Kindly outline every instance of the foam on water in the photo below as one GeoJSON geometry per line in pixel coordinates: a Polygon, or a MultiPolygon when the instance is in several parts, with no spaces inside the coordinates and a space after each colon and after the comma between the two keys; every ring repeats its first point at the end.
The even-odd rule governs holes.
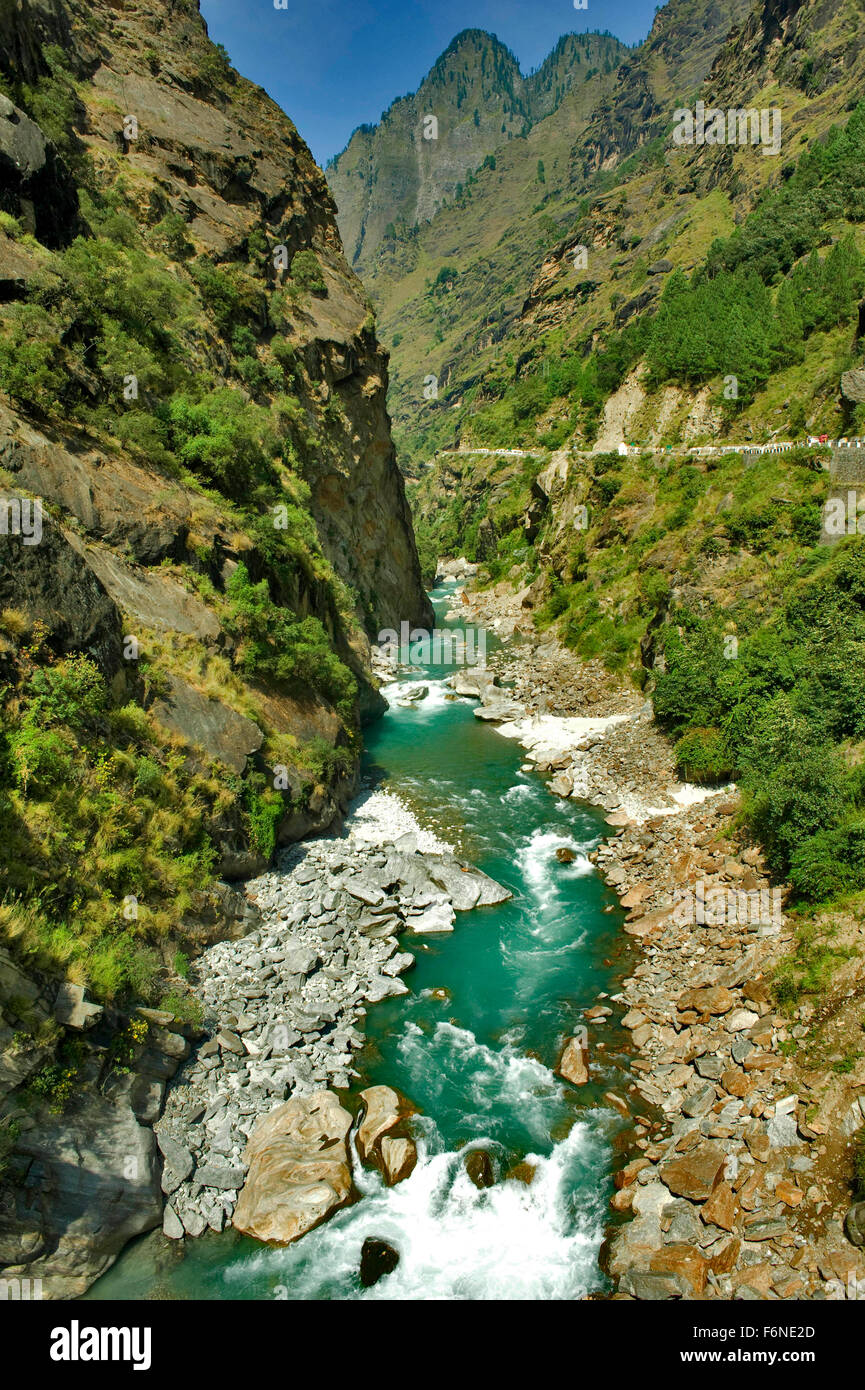
{"type": "Polygon", "coordinates": [[[575,1208],[572,1192],[586,1186],[586,1177],[598,1159],[599,1139],[589,1118],[576,1125],[548,1156],[530,1154],[526,1161],[536,1169],[530,1186],[515,1178],[478,1191],[466,1173],[462,1158],[469,1149],[486,1147],[495,1155],[495,1145],[475,1142],[462,1153],[434,1152],[423,1138],[418,1166],[408,1180],[388,1190],[376,1176],[366,1179],[364,1200],[334,1217],[294,1247],[260,1252],[225,1269],[225,1297],[244,1297],[250,1285],[267,1287],[292,1299],[345,1298],[434,1300],[443,1299],[575,1299],[597,1286],[596,1253],[603,1214],[600,1201],[586,1197],[580,1210],[575,1208]],[[400,1251],[398,1268],[368,1291],[359,1289],[356,1280],[362,1245],[367,1236],[387,1240],[400,1251]]]}
{"type": "Polygon", "coordinates": [[[454,694],[449,687],[447,678],[432,680],[419,676],[412,679],[403,679],[390,682],[381,686],[381,693],[388,702],[393,715],[414,714],[427,717],[442,709],[449,702],[446,696],[454,694]],[[419,687],[427,687],[428,693],[423,699],[411,701],[408,696],[419,687]],[[399,703],[406,700],[405,706],[399,703]]]}

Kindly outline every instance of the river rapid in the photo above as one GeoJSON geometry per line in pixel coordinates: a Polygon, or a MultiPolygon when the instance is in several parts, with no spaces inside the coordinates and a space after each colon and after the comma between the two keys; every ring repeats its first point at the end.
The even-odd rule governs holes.
{"type": "MultiPolygon", "coordinates": [[[[621,958],[621,910],[586,858],[603,835],[603,814],[584,804],[552,797],[538,773],[522,771],[519,746],[473,716],[474,701],[448,698],[447,671],[431,667],[385,689],[391,708],[367,733],[366,779],[399,795],[418,818],[514,893],[505,905],[458,914],[452,934],[401,938],[401,947],[416,954],[416,965],[405,978],[412,993],[370,1007],[354,1092],[371,1083],[394,1086],[416,1103],[419,1162],[409,1179],[391,1189],[355,1162],[359,1200],[288,1248],[266,1248],[231,1231],[186,1242],[184,1250],[151,1237],[135,1243],[89,1293],[90,1298],[323,1299],[576,1299],[606,1286],[597,1261],[608,1217],[614,1139],[623,1122],[600,1098],[621,1076],[620,1038],[591,1026],[591,1084],[575,1090],[553,1073],[564,1040],[583,1024],[583,1010],[614,989],[621,958]],[[363,1290],[358,1279],[361,1245],[367,1236],[383,1237],[401,1252],[398,1268],[372,1288],[363,1290]],[[499,1181],[479,1191],[462,1162],[471,1148],[487,1148],[499,1181]],[[427,698],[409,705],[398,703],[408,687],[421,683],[429,687],[427,698]],[[557,849],[572,850],[573,862],[559,862],[557,849]]],[[[453,584],[432,593],[439,626],[445,626],[453,584]]]]}

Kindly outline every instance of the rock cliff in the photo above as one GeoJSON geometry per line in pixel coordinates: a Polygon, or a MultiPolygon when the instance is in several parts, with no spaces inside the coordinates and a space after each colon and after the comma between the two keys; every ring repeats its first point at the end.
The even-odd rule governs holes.
{"type": "Polygon", "coordinates": [[[130,1237],[162,1219],[152,1124],[163,1090],[198,1023],[185,972],[202,945],[247,931],[245,902],[224,882],[264,870],[277,845],[337,823],[356,781],[361,722],[383,708],[369,665],[369,640],[383,627],[432,623],[386,411],[387,365],[364,290],[344,259],[328,186],[290,120],[213,45],[194,1],[2,0],[0,19],[0,837],[8,848],[0,883],[0,941],[9,948],[0,1000],[1,1264],[15,1277],[50,1278],[53,1297],[80,1294],[130,1237]],[[56,1004],[65,981],[80,994],[80,1021],[56,1004]],[[122,1154],[136,1159],[134,1178],[119,1165],[122,1154]]]}

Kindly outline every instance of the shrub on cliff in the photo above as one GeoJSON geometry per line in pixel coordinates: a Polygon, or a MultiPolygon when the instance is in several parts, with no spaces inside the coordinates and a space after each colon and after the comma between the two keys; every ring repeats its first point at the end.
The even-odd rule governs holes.
{"type": "Polygon", "coordinates": [[[290,273],[292,282],[302,291],[321,297],[327,294],[327,286],[317,257],[314,251],[308,248],[296,253],[292,259],[290,273]]]}
{"type": "Polygon", "coordinates": [[[733,761],[724,735],[719,729],[698,727],[690,730],[678,740],[675,746],[678,773],[685,779],[702,785],[724,781],[732,775],[733,761]]]}
{"type": "Polygon", "coordinates": [[[277,481],[272,458],[277,449],[276,439],[268,414],[230,388],[222,388],[197,401],[186,393],[175,394],[161,413],[167,424],[169,443],[181,463],[197,476],[230,498],[246,502],[256,487],[277,481]]]}
{"type": "Polygon", "coordinates": [[[357,687],[354,678],[333,651],[326,630],[319,619],[311,616],[300,619],[273,602],[266,579],[254,585],[245,566],[240,563],[229,581],[227,592],[233,609],[225,624],[241,639],[240,662],[249,676],[264,674],[291,687],[299,684],[322,694],[331,702],[349,727],[353,726],[357,687]]]}
{"type": "Polygon", "coordinates": [[[793,850],[790,859],[790,879],[798,895],[806,900],[821,901],[865,887],[865,824],[858,822],[840,828],[820,831],[793,850]]]}

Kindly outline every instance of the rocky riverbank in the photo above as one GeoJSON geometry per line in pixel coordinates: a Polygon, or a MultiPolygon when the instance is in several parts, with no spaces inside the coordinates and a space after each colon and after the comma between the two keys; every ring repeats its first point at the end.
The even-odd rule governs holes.
{"type": "MultiPolygon", "coordinates": [[[[219,943],[196,960],[190,980],[203,1004],[206,1039],[177,1075],[155,1130],[163,1159],[162,1188],[167,1197],[162,1230],[170,1237],[196,1236],[232,1222],[239,1197],[243,1208],[248,1166],[262,1151],[261,1123],[290,1096],[293,1103],[316,1096],[316,1114],[334,1114],[337,1130],[343,1120],[329,1087],[345,1092],[358,1077],[352,1056],[364,1043],[363,1022],[368,1005],[409,991],[401,978],[414,964],[413,954],[399,949],[399,934],[407,929],[416,935],[452,931],[456,912],[506,900],[510,893],[453,855],[448,846],[420,829],[396,797],[377,791],[361,797],[343,835],[305,842],[284,852],[276,869],[247,884],[247,890],[261,915],[261,926],[241,939],[219,943]]],[[[393,1138],[384,1154],[386,1179],[394,1179],[408,1157],[393,1138]]],[[[307,1111],[287,1119],[302,1126],[307,1111]]]]}
{"type": "Polygon", "coordinates": [[[810,1004],[788,1019],[777,1010],[770,987],[773,970],[790,947],[792,932],[783,913],[784,889],[769,882],[760,853],[738,829],[735,787],[708,792],[677,782],[671,748],[653,722],[650,702],[618,685],[600,665],[580,663],[554,640],[538,641],[521,618],[518,604],[498,594],[458,595],[455,601],[468,621],[486,621],[515,639],[491,658],[487,670],[462,670],[453,679],[454,690],[481,700],[475,712],[524,745],[529,765],[548,775],[551,793],[592,802],[606,810],[610,837],[591,857],[628,914],[624,928],[641,953],[638,963],[612,1000],[603,997],[587,1014],[586,1060],[591,1064],[592,1038],[618,1020],[630,1034],[634,1056],[627,1087],[629,1128],[612,1203],[615,1214],[602,1260],[622,1299],[803,1299],[857,1297],[865,1285],[865,1204],[852,1207],[843,1175],[853,1137],[865,1122],[865,1074],[860,1063],[845,1077],[810,1074],[796,1052],[809,1033],[810,1004]]]}

